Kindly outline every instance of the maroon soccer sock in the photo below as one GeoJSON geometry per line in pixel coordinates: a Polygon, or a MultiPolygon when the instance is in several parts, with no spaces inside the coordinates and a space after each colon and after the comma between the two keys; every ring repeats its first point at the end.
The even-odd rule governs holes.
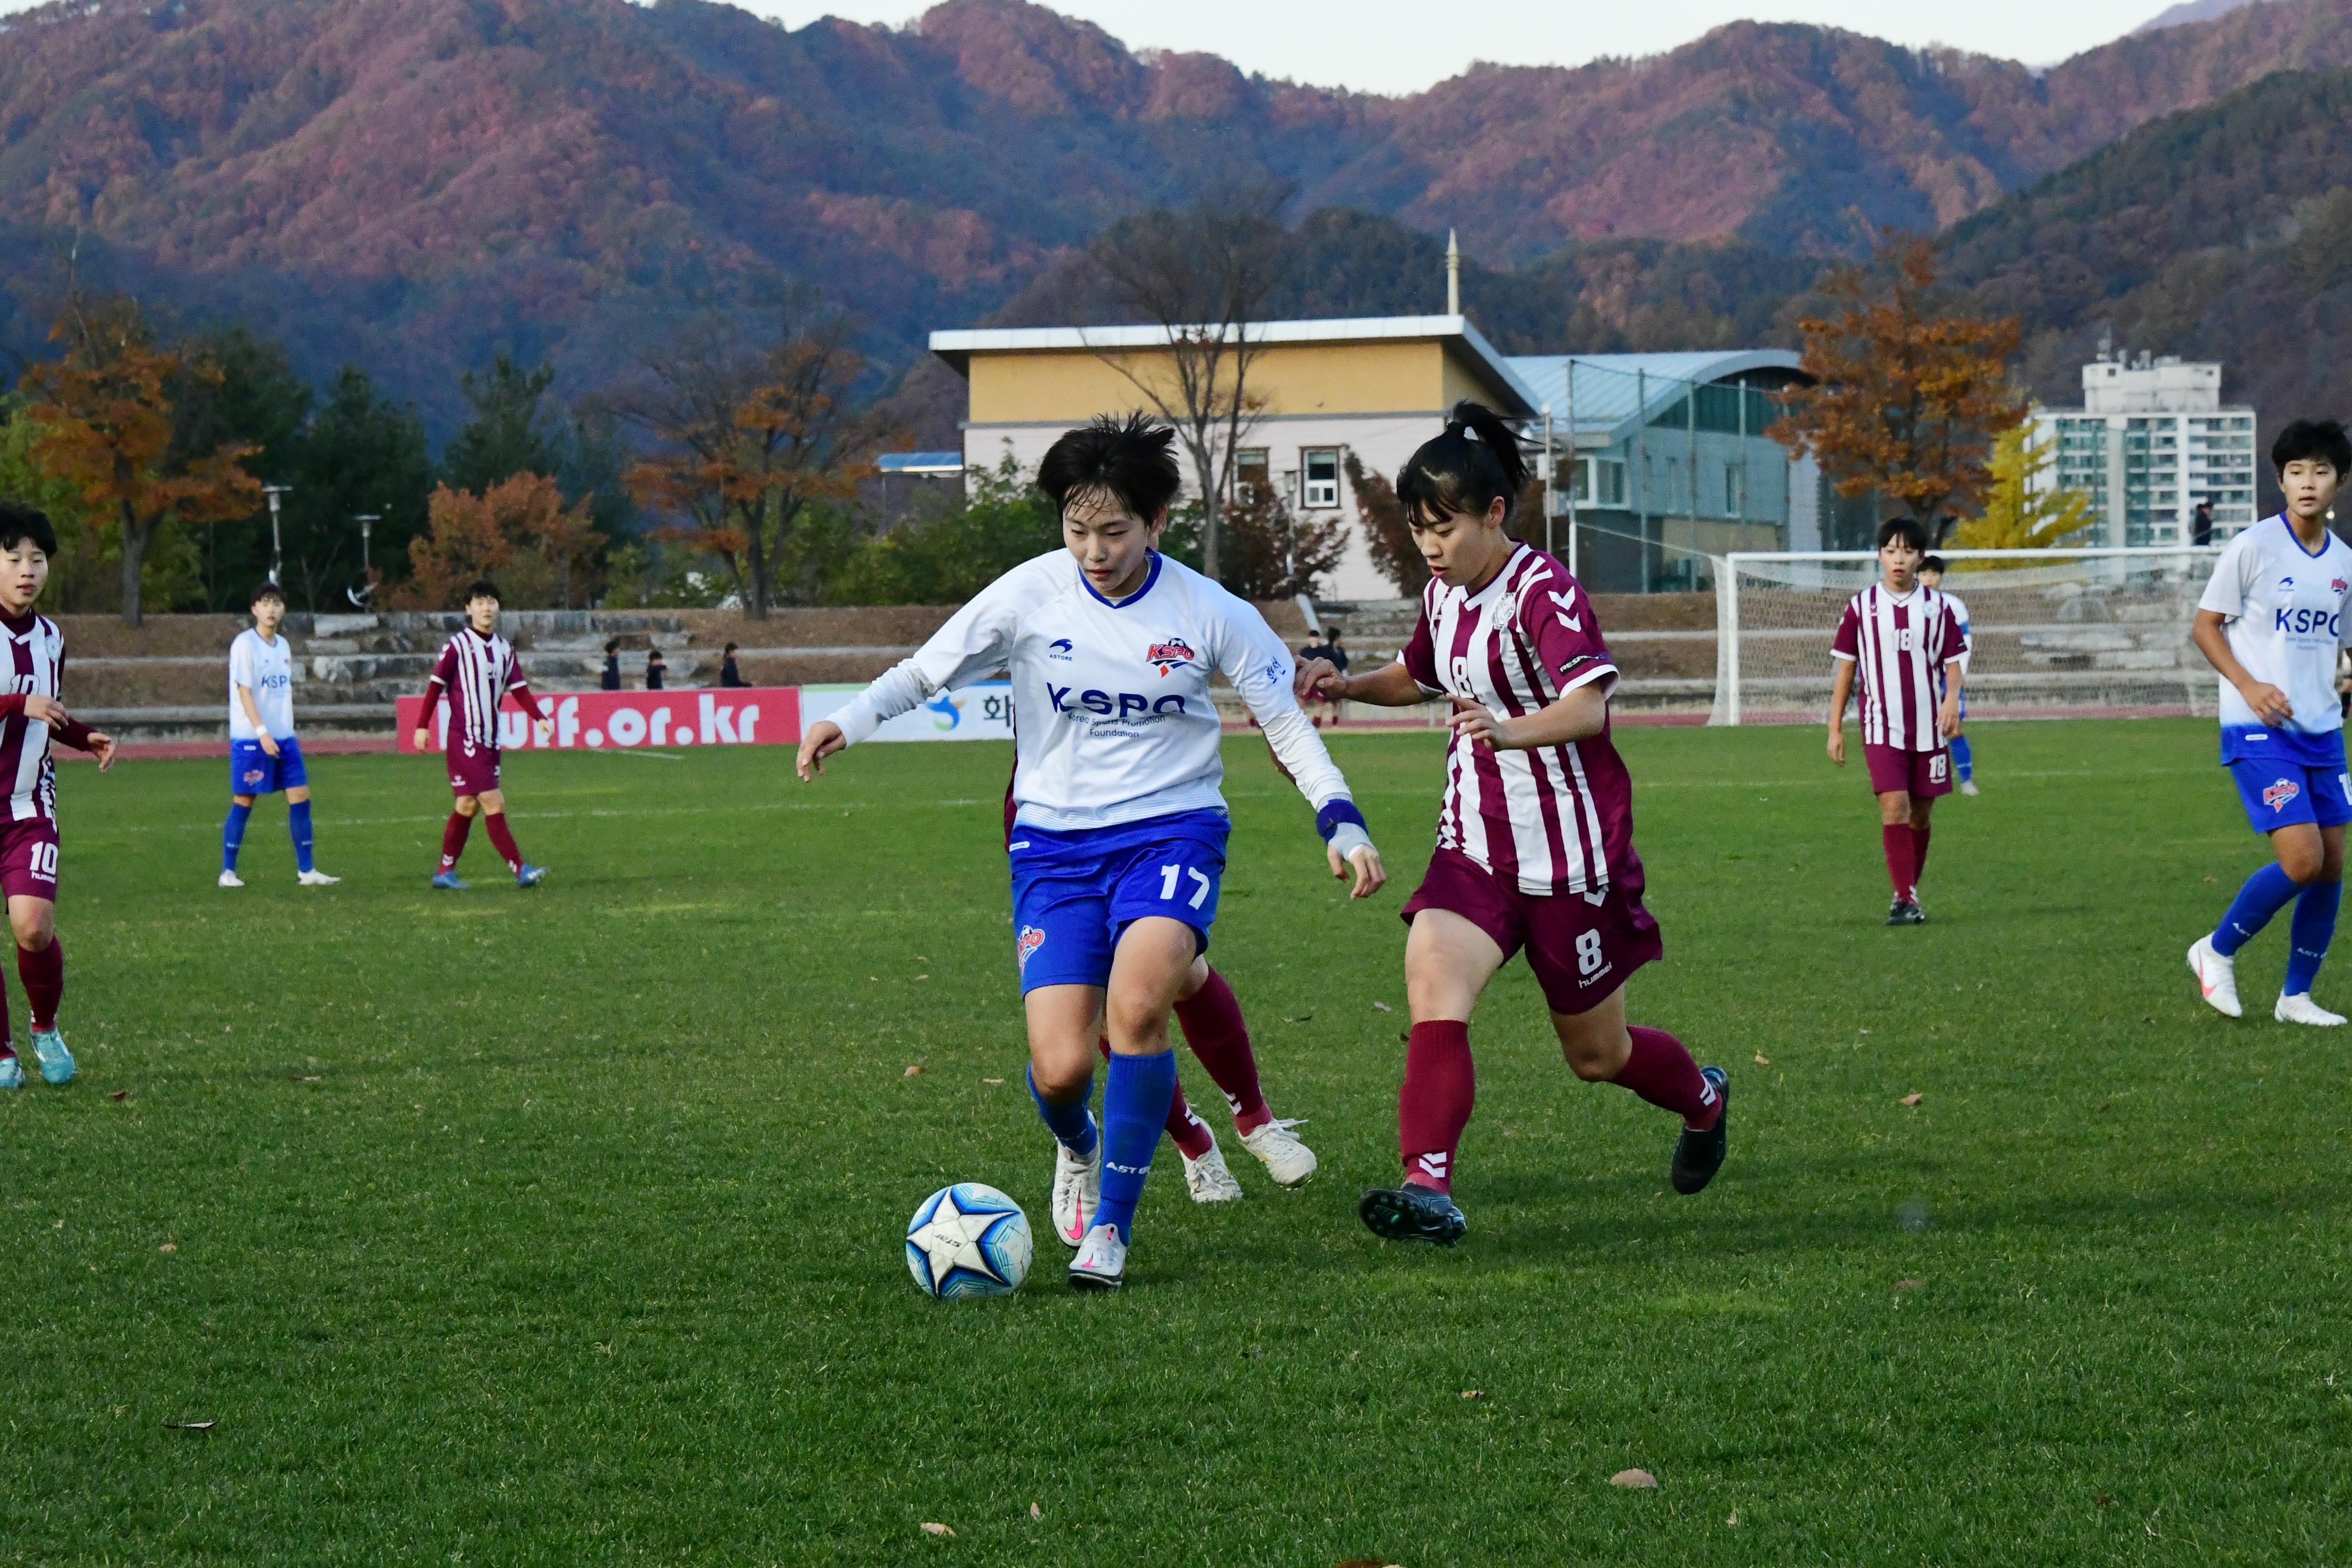
{"type": "MultiPolygon", "coordinates": [[[[1163,1129],[1186,1158],[1198,1161],[1214,1146],[1213,1132],[1191,1108],[1179,1082],[1172,1092],[1171,1109],[1163,1129]]],[[[1097,1043],[1099,1054],[1107,1063],[1112,1055],[1108,1037],[1100,1037],[1097,1043]]]]}
{"type": "Polygon", "coordinates": [[[471,817],[454,810],[445,826],[440,869],[445,873],[453,869],[461,857],[470,832],[471,817]]]}
{"type": "Polygon", "coordinates": [[[1923,878],[1928,853],[1931,827],[1923,826],[1909,829],[1913,850],[1912,869],[1915,888],[1917,881],[1923,878]]]}
{"type": "Polygon", "coordinates": [[[1405,1077],[1399,1099],[1400,1146],[1407,1181],[1449,1194],[1457,1146],[1474,1110],[1475,1073],[1466,1022],[1441,1020],[1413,1024],[1411,1030],[1405,1077]]]}
{"type": "Polygon", "coordinates": [[[494,847],[511,872],[520,874],[523,862],[503,813],[486,813],[486,830],[494,847]]]}
{"type": "Polygon", "coordinates": [[[1631,1048],[1627,1061],[1612,1081],[1651,1103],[1682,1114],[1686,1126],[1701,1131],[1713,1127],[1720,1113],[1720,1100],[1685,1047],[1671,1033],[1654,1028],[1630,1026],[1631,1048]]]}
{"type": "Polygon", "coordinates": [[[1896,897],[1910,899],[1916,890],[1916,871],[1914,860],[1914,835],[1906,823],[1884,826],[1882,830],[1883,845],[1888,870],[1896,897]]]}
{"type": "Polygon", "coordinates": [[[26,993],[32,1029],[37,1033],[54,1029],[64,986],[64,968],[61,943],[53,937],[47,946],[37,952],[18,945],[17,964],[19,977],[26,993]]]}
{"type": "Polygon", "coordinates": [[[1226,1098],[1238,1131],[1246,1135],[1273,1119],[1263,1095],[1250,1038],[1237,999],[1223,976],[1212,969],[1202,988],[1191,998],[1176,1002],[1174,1011],[1191,1049],[1226,1098]]]}

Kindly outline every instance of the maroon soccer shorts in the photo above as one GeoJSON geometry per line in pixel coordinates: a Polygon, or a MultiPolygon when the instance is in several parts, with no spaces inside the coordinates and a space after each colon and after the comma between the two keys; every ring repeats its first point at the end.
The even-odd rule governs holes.
{"type": "Polygon", "coordinates": [[[1953,788],[1949,753],[1941,744],[1934,752],[1918,752],[1865,743],[1864,752],[1874,794],[1906,792],[1915,798],[1931,798],[1950,794],[1953,788]]]}
{"type": "Polygon", "coordinates": [[[55,821],[36,816],[0,825],[0,897],[26,896],[56,901],[59,840],[55,821]]]}
{"type": "Polygon", "coordinates": [[[499,748],[477,746],[468,741],[449,744],[446,753],[451,787],[456,796],[478,795],[499,788],[501,753],[499,748]]]}
{"type": "Polygon", "coordinates": [[[1602,1002],[1639,968],[1663,956],[1663,941],[1654,917],[1643,906],[1639,894],[1613,887],[1597,905],[1579,894],[1533,895],[1522,891],[1512,879],[1497,876],[1455,849],[1437,849],[1423,881],[1401,912],[1408,925],[1423,909],[1445,910],[1473,922],[1496,943],[1507,962],[1523,947],[1551,1011],[1564,1015],[1580,1015],[1602,1002]]]}

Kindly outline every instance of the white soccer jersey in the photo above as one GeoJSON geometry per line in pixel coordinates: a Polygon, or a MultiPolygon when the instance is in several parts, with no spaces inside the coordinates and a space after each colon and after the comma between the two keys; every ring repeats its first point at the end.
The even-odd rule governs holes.
{"type": "Polygon", "coordinates": [[[229,660],[229,723],[232,741],[258,741],[260,732],[247,715],[236,690],[241,686],[250,689],[264,727],[275,740],[294,737],[290,644],[282,635],[266,642],[255,629],[241,632],[233,644],[229,660]]]}
{"type": "MultiPolygon", "coordinates": [[[[2229,649],[2252,678],[2284,690],[2294,707],[2291,732],[2331,736],[2343,728],[2334,681],[2337,647],[2352,644],[2352,548],[2330,532],[2317,553],[2305,548],[2284,516],[2275,516],[2242,531],[2224,547],[2198,607],[2223,615],[2229,649]]],[[[2223,679],[2220,684],[2220,721],[2225,731],[2263,728],[2234,687],[2223,679]]]]}
{"type": "Polygon", "coordinates": [[[1116,603],[1099,595],[1067,550],[1057,550],[1013,568],[965,605],[913,656],[880,679],[833,718],[852,745],[940,691],[1010,671],[1015,708],[1016,771],[1013,789],[1020,824],[1058,831],[1106,826],[1196,809],[1222,809],[1221,722],[1210,695],[1210,677],[1221,671],[1242,696],[1306,798],[1318,808],[1349,797],[1347,785],[1294,696],[1292,657],[1254,607],[1204,576],[1155,552],[1143,587],[1116,603]]]}

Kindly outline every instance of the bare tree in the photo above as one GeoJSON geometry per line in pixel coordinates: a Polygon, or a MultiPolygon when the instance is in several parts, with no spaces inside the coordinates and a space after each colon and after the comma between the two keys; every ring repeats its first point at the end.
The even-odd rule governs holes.
{"type": "Polygon", "coordinates": [[[1287,249],[1278,215],[1289,194],[1286,187],[1255,188],[1208,199],[1184,211],[1156,210],[1122,221],[1105,233],[1092,247],[1094,259],[1121,300],[1165,334],[1166,350],[1138,353],[1106,346],[1097,355],[1125,376],[1175,428],[1192,467],[1202,510],[1202,567],[1208,576],[1220,578],[1220,522],[1226,497],[1232,494],[1236,448],[1263,411],[1263,401],[1249,390],[1250,371],[1264,345],[1253,335],[1265,304],[1280,280],[1287,249]]]}
{"type": "Polygon", "coordinates": [[[874,433],[856,417],[847,399],[864,362],[848,347],[846,323],[796,300],[769,334],[756,335],[732,318],[711,316],[691,324],[656,352],[644,356],[635,382],[601,401],[602,408],[651,437],[656,450],[630,469],[626,480],[639,504],[677,519],[668,533],[723,559],[734,579],[748,618],[763,619],[777,596],[777,573],[795,525],[812,503],[847,499],[875,471],[867,455],[874,433]]]}

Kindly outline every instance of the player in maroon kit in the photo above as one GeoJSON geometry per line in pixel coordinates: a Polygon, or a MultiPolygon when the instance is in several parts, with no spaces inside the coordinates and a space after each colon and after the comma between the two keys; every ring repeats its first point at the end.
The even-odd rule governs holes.
{"type": "Polygon", "coordinates": [[[1892,926],[1925,923],[1916,889],[1929,849],[1931,802],[1952,789],[1951,758],[1946,743],[1958,730],[1968,633],[1945,595],[1917,580],[1928,540],[1920,525],[1906,517],[1885,521],[1877,534],[1881,581],[1853,596],[1846,607],[1832,642],[1835,673],[1828,719],[1827,755],[1839,767],[1845,765],[1844,711],[1859,675],[1865,760],[1882,817],[1882,844],[1895,895],[1885,923],[1892,926]]]}
{"type": "MultiPolygon", "coordinates": [[[[62,950],[53,927],[59,858],[51,740],[95,754],[103,772],[114,759],[113,739],[71,718],[58,700],[63,659],[61,633],[55,622],[33,613],[58,543],[46,515],[17,502],[0,500],[0,626],[6,633],[7,682],[0,700],[0,774],[9,790],[5,818],[0,821],[0,884],[16,945],[18,973],[27,994],[34,1047],[43,1079],[54,1085],[69,1082],[76,1068],[56,1022],[64,980],[62,950]]],[[[0,1090],[22,1087],[23,1070],[8,1038],[5,1003],[0,1001],[0,1090]]]]}
{"type": "Polygon", "coordinates": [[[446,646],[429,680],[414,740],[418,752],[430,750],[432,723],[445,690],[452,706],[445,754],[456,803],[445,830],[440,868],[432,880],[434,888],[459,891],[468,887],[454,871],[478,811],[486,816],[486,830],[520,887],[535,886],[548,870],[523,861],[508,825],[500,780],[501,749],[498,718],[503,696],[511,691],[537,726],[542,745],[552,732],[551,720],[543,715],[524,680],[510,644],[495,632],[501,606],[495,584],[484,579],[468,587],[466,608],[468,623],[446,646]]]}
{"type": "Polygon", "coordinates": [[[1475,1098],[1468,1022],[1484,986],[1514,952],[1526,949],[1570,1068],[1582,1079],[1614,1082],[1683,1118],[1670,1173],[1676,1191],[1695,1194],[1711,1181],[1727,1152],[1727,1077],[1720,1068],[1701,1068],[1670,1033],[1626,1025],[1624,985],[1634,971],[1663,955],[1658,926],[1643,906],[1643,870],[1632,841],[1630,777],[1610,738],[1608,699],[1619,678],[1589,596],[1558,561],[1513,539],[1507,529],[1528,473],[1516,435],[1490,409],[1465,401],[1439,437],[1423,446],[1398,474],[1397,493],[1432,575],[1420,621],[1401,659],[1372,674],[1348,678],[1320,660],[1300,675],[1325,697],[1399,707],[1450,696],[1455,710],[1437,847],[1425,878],[1402,911],[1411,927],[1405,962],[1412,1028],[1399,1114],[1403,1184],[1366,1193],[1359,1207],[1364,1223],[1381,1237],[1453,1244],[1467,1227],[1450,1194],[1455,1153],[1475,1098]]]}

